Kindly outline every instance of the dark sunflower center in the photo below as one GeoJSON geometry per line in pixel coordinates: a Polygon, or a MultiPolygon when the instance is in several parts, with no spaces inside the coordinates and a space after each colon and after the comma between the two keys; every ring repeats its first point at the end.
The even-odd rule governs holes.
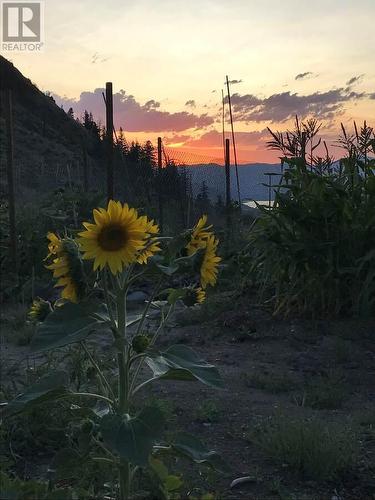
{"type": "Polygon", "coordinates": [[[128,239],[127,233],[124,227],[118,226],[107,226],[109,227],[104,227],[98,236],[98,243],[101,248],[106,251],[117,251],[123,248],[126,243],[128,239]]]}

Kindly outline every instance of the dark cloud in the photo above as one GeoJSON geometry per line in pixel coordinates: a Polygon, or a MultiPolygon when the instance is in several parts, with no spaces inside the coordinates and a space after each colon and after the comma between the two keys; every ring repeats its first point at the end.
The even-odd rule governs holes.
{"type": "Polygon", "coordinates": [[[242,78],[241,80],[233,79],[234,80],[229,80],[229,84],[233,84],[231,85],[242,83],[242,78]]]}
{"type": "Polygon", "coordinates": [[[164,143],[168,145],[169,144],[180,143],[184,143],[190,140],[192,136],[186,135],[173,134],[173,135],[168,137],[168,136],[163,138],[164,143]]]}
{"type": "Polygon", "coordinates": [[[364,93],[359,93],[342,88],[338,88],[325,92],[318,92],[308,95],[300,95],[296,93],[284,92],[272,95],[266,98],[260,98],[251,94],[241,95],[237,93],[232,96],[232,105],[236,120],[247,122],[255,121],[256,122],[266,121],[277,122],[283,122],[297,115],[302,118],[310,115],[322,119],[332,119],[344,111],[344,104],[349,101],[362,98],[368,95],[364,93]]]}
{"type": "Polygon", "coordinates": [[[372,99],[374,99],[375,101],[375,92],[370,94],[369,93],[369,98],[372,99]]]}
{"type": "Polygon", "coordinates": [[[191,100],[186,101],[185,106],[194,108],[196,107],[196,103],[195,100],[191,99],[191,100]]]}
{"type": "MultiPolygon", "coordinates": [[[[150,132],[173,131],[180,132],[192,128],[202,128],[212,124],[214,122],[213,118],[204,113],[200,115],[183,111],[172,113],[160,110],[160,103],[152,99],[142,105],[131,95],[127,94],[123,89],[113,95],[113,98],[115,127],[122,127],[125,131],[132,132],[150,132]]],[[[73,108],[76,116],[81,116],[85,109],[91,112],[96,120],[104,121],[105,112],[102,94],[105,89],[99,88],[92,92],[82,92],[78,100],[53,95],[58,105],[63,105],[65,109],[73,108]]]]}
{"type": "Polygon", "coordinates": [[[346,84],[347,86],[351,86],[352,85],[358,83],[363,79],[364,75],[365,74],[360,74],[362,75],[354,76],[347,81],[346,84]]]}
{"type": "Polygon", "coordinates": [[[306,79],[313,76],[313,73],[309,71],[308,72],[300,73],[295,76],[295,80],[301,80],[306,79]]]}

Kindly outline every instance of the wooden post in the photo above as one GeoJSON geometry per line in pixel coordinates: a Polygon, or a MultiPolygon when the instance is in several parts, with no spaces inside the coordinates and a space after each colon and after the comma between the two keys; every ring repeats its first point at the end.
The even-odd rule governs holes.
{"type": "Polygon", "coordinates": [[[10,239],[10,249],[11,257],[14,267],[15,272],[17,273],[17,244],[16,227],[15,204],[14,164],[14,153],[13,130],[13,114],[12,93],[11,89],[7,89],[3,93],[6,128],[6,142],[7,172],[8,196],[8,207],[10,231],[9,233],[10,239]]]}
{"type": "Polygon", "coordinates": [[[107,173],[107,201],[108,201],[114,198],[114,179],[113,156],[113,95],[112,82],[106,82],[106,97],[105,101],[106,105],[106,131],[107,173]]]}
{"type": "Polygon", "coordinates": [[[226,204],[227,210],[230,206],[231,202],[231,196],[230,175],[230,141],[229,139],[225,139],[225,167],[226,189],[226,204]]]}
{"type": "Polygon", "coordinates": [[[162,180],[162,138],[158,136],[157,141],[157,152],[158,174],[158,180],[159,178],[158,187],[159,210],[159,223],[161,234],[163,231],[163,226],[164,222],[163,217],[163,200],[162,191],[163,187],[162,180]]]}
{"type": "Polygon", "coordinates": [[[86,140],[82,139],[82,143],[83,163],[83,184],[84,192],[87,193],[89,189],[88,169],[88,159],[86,146],[85,141],[86,140]]]}

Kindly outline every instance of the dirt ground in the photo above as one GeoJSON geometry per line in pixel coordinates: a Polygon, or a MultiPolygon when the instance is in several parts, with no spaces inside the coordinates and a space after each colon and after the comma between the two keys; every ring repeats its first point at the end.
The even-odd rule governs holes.
{"type": "MultiPolygon", "coordinates": [[[[228,473],[215,473],[179,462],[177,468],[197,490],[214,493],[218,500],[230,499],[269,500],[275,499],[316,500],[375,499],[375,322],[354,320],[317,321],[273,318],[266,309],[250,303],[248,298],[223,293],[213,308],[177,313],[159,341],[160,346],[182,343],[192,347],[201,357],[217,366],[225,384],[224,390],[214,390],[199,383],[166,381],[155,384],[145,397],[158,399],[165,403],[172,427],[195,434],[212,449],[220,453],[228,465],[228,473]],[[316,481],[299,476],[285,463],[277,462],[258,447],[252,438],[259,424],[280,413],[290,419],[315,417],[329,423],[348,425],[358,429],[357,439],[359,450],[355,466],[336,481],[316,481]],[[241,477],[248,477],[240,486],[230,487],[232,481],[241,477]],[[318,397],[309,391],[312,382],[318,383],[318,397]],[[319,400],[326,387],[329,393],[325,400],[319,400]]],[[[18,347],[5,340],[2,346],[3,378],[24,370],[26,361],[16,362],[27,355],[28,347],[18,347]]]]}

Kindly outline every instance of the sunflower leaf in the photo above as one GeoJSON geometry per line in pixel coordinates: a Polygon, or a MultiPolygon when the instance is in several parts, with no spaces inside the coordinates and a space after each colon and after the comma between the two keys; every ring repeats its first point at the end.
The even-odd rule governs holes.
{"type": "Polygon", "coordinates": [[[223,382],[219,373],[216,367],[199,358],[197,354],[189,347],[182,345],[173,345],[163,352],[155,351],[149,351],[145,360],[153,373],[153,380],[162,379],[167,379],[191,381],[197,380],[205,384],[215,388],[223,388],[223,382]]]}
{"type": "Polygon", "coordinates": [[[106,307],[102,304],[100,307],[90,304],[78,304],[67,302],[61,306],[56,307],[54,311],[48,315],[46,319],[38,328],[35,335],[31,341],[31,352],[41,352],[65,346],[69,344],[84,340],[87,336],[101,326],[107,323],[109,319],[106,307]]]}
{"type": "Polygon", "coordinates": [[[48,374],[41,378],[39,381],[27,388],[25,392],[19,395],[8,404],[4,410],[6,414],[18,413],[22,411],[26,411],[37,405],[49,400],[57,399],[68,393],[68,389],[66,388],[69,382],[69,375],[64,371],[56,371],[48,374]]]}
{"type": "Polygon", "coordinates": [[[194,436],[184,432],[176,434],[171,445],[174,450],[193,461],[196,463],[206,463],[210,465],[215,469],[222,472],[229,470],[227,465],[217,452],[207,449],[205,445],[200,440],[194,436]]]}
{"type": "Polygon", "coordinates": [[[127,415],[123,417],[119,415],[110,414],[106,415],[102,418],[100,428],[104,441],[109,448],[120,456],[121,459],[128,461],[135,465],[145,466],[148,462],[150,454],[156,441],[161,437],[164,425],[163,415],[160,409],[156,407],[145,407],[137,416],[132,418],[127,415]]]}

